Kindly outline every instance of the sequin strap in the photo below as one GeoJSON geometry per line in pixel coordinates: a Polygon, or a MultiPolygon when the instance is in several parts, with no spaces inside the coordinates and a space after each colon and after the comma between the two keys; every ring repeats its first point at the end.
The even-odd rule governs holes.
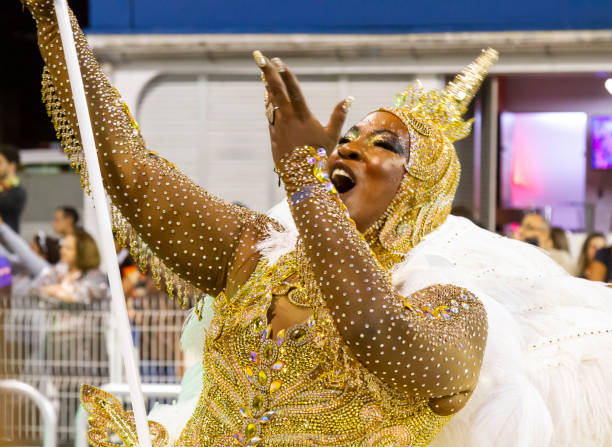
{"type": "MultiPolygon", "coordinates": [[[[120,445],[110,442],[109,431],[116,433],[126,447],[139,447],[133,413],[124,411],[119,401],[113,396],[95,387],[88,385],[82,385],[80,395],[81,404],[91,417],[89,418],[90,428],[87,433],[90,444],[95,447],[111,447],[120,445]]],[[[169,437],[165,428],[158,422],[148,421],[152,447],[163,447],[169,444],[169,437]]]]}

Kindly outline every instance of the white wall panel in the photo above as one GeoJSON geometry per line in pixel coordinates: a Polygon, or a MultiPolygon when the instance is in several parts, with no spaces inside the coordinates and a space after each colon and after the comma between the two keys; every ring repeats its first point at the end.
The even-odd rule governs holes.
{"type": "Polygon", "coordinates": [[[201,107],[202,102],[200,82],[196,76],[169,76],[157,78],[148,85],[142,97],[138,110],[137,117],[148,148],[159,153],[163,157],[171,161],[187,174],[197,181],[201,181],[202,153],[204,149],[205,129],[204,125],[205,121],[201,107]]]}

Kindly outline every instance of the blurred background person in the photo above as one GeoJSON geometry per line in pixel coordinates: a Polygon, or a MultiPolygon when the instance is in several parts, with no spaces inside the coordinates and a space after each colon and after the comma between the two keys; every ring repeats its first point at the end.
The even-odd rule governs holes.
{"type": "Polygon", "coordinates": [[[60,256],[59,249],[59,240],[46,234],[42,231],[39,231],[33,238],[30,247],[36,254],[44,259],[51,264],[56,264],[59,260],[60,256]]]}
{"type": "Polygon", "coordinates": [[[559,228],[555,228],[556,246],[553,236],[553,232],[545,218],[536,213],[530,213],[525,216],[520,224],[517,238],[522,241],[539,247],[544,250],[547,254],[568,272],[573,274],[575,269],[574,263],[569,252],[567,238],[563,230],[559,228]]]}
{"type": "Polygon", "coordinates": [[[60,240],[62,240],[69,235],[74,235],[77,230],[80,216],[76,209],[70,206],[60,206],[55,211],[52,224],[54,232],[60,235],[60,240]]]}
{"type": "Polygon", "coordinates": [[[60,262],[41,273],[36,279],[32,287],[32,293],[45,300],[50,301],[85,304],[86,305],[109,298],[109,290],[107,277],[99,268],[101,257],[94,240],[85,230],[78,230],[75,234],[66,236],[60,249],[60,262]]]}
{"type": "Polygon", "coordinates": [[[0,255],[4,256],[10,263],[12,274],[12,295],[15,297],[22,297],[28,294],[31,288],[32,281],[41,274],[44,270],[49,268],[58,262],[60,257],[59,241],[40,232],[35,235],[30,244],[18,234],[6,223],[0,218],[0,255]]]}
{"type": "Polygon", "coordinates": [[[547,243],[549,230],[548,224],[542,216],[536,213],[531,213],[524,216],[519,227],[517,238],[522,241],[527,243],[541,247],[547,243]]]}
{"type": "Polygon", "coordinates": [[[595,281],[598,281],[612,283],[612,247],[608,246],[601,249],[596,252],[594,259],[589,266],[589,275],[588,279],[595,281]]]}
{"type": "Polygon", "coordinates": [[[0,145],[0,216],[14,231],[19,232],[20,222],[21,216],[25,206],[26,200],[26,190],[22,187],[20,179],[17,175],[20,160],[18,151],[11,146],[5,145],[0,145]]]}
{"type": "Polygon", "coordinates": [[[145,277],[136,264],[129,252],[127,246],[124,247],[118,239],[116,233],[113,232],[115,246],[122,282],[122,286],[125,298],[128,300],[133,297],[136,290],[143,285],[145,277]]]}
{"type": "Polygon", "coordinates": [[[554,227],[549,230],[548,235],[549,233],[548,239],[543,247],[549,256],[565,269],[569,274],[574,274],[575,267],[575,263],[570,253],[568,239],[565,230],[559,227],[554,227]]]}
{"type": "Polygon", "coordinates": [[[588,235],[582,245],[576,267],[576,276],[586,279],[592,279],[591,265],[598,250],[604,248],[606,244],[606,239],[604,234],[599,232],[595,232],[588,235]]]}
{"type": "Polygon", "coordinates": [[[6,308],[10,307],[10,302],[12,283],[12,275],[11,266],[9,260],[4,256],[0,255],[0,304],[1,304],[0,308],[6,307],[6,308]]]}

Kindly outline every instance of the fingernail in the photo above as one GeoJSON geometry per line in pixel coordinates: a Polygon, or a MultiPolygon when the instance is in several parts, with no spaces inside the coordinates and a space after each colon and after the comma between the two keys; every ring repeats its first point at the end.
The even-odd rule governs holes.
{"type": "Polygon", "coordinates": [[[266,66],[266,61],[263,55],[260,50],[255,50],[253,53],[253,57],[255,61],[260,68],[266,66]]]}
{"type": "Polygon", "coordinates": [[[285,65],[280,58],[276,57],[271,60],[271,61],[274,65],[277,71],[282,73],[283,72],[285,71],[285,65]]]}
{"type": "Polygon", "coordinates": [[[345,100],[343,105],[342,107],[344,112],[348,112],[348,111],[352,105],[354,100],[354,97],[352,96],[348,96],[345,100]]]}

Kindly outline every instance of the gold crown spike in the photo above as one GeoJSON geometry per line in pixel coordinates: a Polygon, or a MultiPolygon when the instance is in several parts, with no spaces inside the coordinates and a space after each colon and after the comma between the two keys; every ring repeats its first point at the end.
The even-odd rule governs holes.
{"type": "Polygon", "coordinates": [[[423,136],[432,137],[438,130],[452,142],[467,136],[471,129],[471,121],[464,121],[462,116],[485,78],[489,69],[498,59],[498,52],[490,48],[484,51],[469,65],[448,84],[443,91],[432,90],[426,92],[419,81],[395,97],[394,107],[390,109],[384,109],[394,113],[403,120],[405,124],[413,128],[423,136]]]}
{"type": "Polygon", "coordinates": [[[456,100],[456,108],[460,113],[464,113],[487,75],[490,67],[498,60],[498,52],[491,48],[482,51],[482,53],[447,85],[444,91],[443,95],[456,100]]]}

